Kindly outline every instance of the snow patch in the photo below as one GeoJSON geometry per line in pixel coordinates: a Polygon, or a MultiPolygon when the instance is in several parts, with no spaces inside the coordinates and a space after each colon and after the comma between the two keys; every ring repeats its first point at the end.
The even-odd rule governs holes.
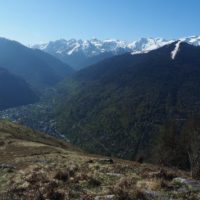
{"type": "Polygon", "coordinates": [[[175,46],[175,48],[171,53],[171,58],[174,60],[179,50],[180,45],[182,41],[183,40],[181,40],[177,42],[175,46]]]}
{"type": "Polygon", "coordinates": [[[74,47],[69,51],[68,52],[68,53],[66,54],[71,55],[75,52],[78,51],[78,50],[80,46],[79,42],[78,44],[77,42],[74,47]]]}
{"type": "Polygon", "coordinates": [[[144,54],[148,53],[152,50],[147,50],[149,51],[135,51],[131,53],[131,55],[144,54]]]}

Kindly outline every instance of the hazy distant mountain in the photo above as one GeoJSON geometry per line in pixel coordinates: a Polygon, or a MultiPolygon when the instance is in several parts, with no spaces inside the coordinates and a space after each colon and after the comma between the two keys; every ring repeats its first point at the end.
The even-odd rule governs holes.
{"type": "Polygon", "coordinates": [[[0,68],[0,110],[12,107],[21,106],[19,105],[24,105],[36,102],[38,99],[38,98],[35,94],[30,88],[28,84],[22,79],[18,77],[13,75],[6,70],[2,68],[0,68]]]}
{"type": "MultiPolygon", "coordinates": [[[[76,69],[80,69],[103,60],[103,59],[129,52],[132,52],[133,54],[150,51],[151,50],[156,49],[170,43],[174,42],[176,40],[168,40],[160,38],[141,38],[141,39],[133,42],[129,42],[118,40],[100,40],[96,39],[88,40],[82,41],[84,40],[77,40],[73,39],[69,40],[63,40],[65,39],[50,42],[45,44],[37,45],[33,45],[32,48],[39,49],[51,54],[63,61],[69,64],[76,69]]],[[[182,38],[180,39],[194,45],[200,45],[200,36],[191,36],[193,37],[182,38]]]]}
{"type": "Polygon", "coordinates": [[[180,41],[178,41],[147,53],[133,55],[129,53],[111,58],[103,61],[97,64],[81,70],[74,75],[71,80],[66,80],[59,92],[61,101],[58,119],[61,129],[72,142],[96,153],[110,153],[121,157],[132,158],[146,150],[145,156],[148,156],[150,142],[159,131],[163,124],[168,120],[182,121],[188,118],[192,114],[200,114],[200,48],[180,41]]]}
{"type": "Polygon", "coordinates": [[[59,59],[55,58],[51,55],[41,51],[28,48],[15,41],[7,40],[9,39],[0,38],[0,65],[7,69],[12,73],[17,75],[21,77],[29,83],[35,88],[44,88],[55,84],[64,78],[68,75],[72,73],[73,69],[59,60],[59,59]]]}
{"type": "Polygon", "coordinates": [[[69,40],[59,40],[52,42],[47,43],[49,44],[36,45],[32,46],[32,48],[36,48],[42,50],[55,56],[65,62],[70,64],[70,65],[76,69],[79,69],[91,64],[95,63],[105,58],[122,53],[124,53],[131,50],[130,49],[127,43],[123,41],[113,40],[107,40],[103,41],[95,39],[83,41],[84,40],[78,40],[73,39],[69,40]]]}

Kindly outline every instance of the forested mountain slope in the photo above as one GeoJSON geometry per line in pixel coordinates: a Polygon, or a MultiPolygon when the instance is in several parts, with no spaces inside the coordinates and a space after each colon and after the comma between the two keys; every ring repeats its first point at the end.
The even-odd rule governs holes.
{"type": "Polygon", "coordinates": [[[143,155],[148,158],[153,145],[152,141],[160,132],[160,130],[168,120],[173,120],[180,124],[185,121],[192,115],[200,115],[200,48],[183,42],[178,41],[148,53],[132,55],[127,54],[108,59],[95,65],[91,66],[76,73],[72,78],[67,80],[60,86],[58,102],[57,114],[60,130],[67,135],[73,143],[77,144],[86,149],[94,152],[114,155],[131,159],[143,155]]]}

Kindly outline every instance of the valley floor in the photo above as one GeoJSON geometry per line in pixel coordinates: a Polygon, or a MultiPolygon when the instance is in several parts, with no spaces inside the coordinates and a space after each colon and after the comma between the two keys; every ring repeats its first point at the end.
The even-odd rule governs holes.
{"type": "Polygon", "coordinates": [[[99,200],[108,199],[112,200],[151,199],[195,199],[200,199],[200,182],[190,179],[190,174],[186,172],[181,171],[148,164],[143,164],[124,160],[114,159],[93,155],[89,155],[74,147],[61,141],[53,139],[52,137],[35,132],[30,129],[8,122],[0,122],[0,200],[41,200],[45,199],[56,200],[74,199],[81,200],[99,200]]]}

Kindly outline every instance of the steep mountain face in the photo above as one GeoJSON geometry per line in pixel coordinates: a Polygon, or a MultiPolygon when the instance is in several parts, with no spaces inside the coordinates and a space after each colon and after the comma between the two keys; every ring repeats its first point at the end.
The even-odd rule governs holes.
{"type": "Polygon", "coordinates": [[[0,68],[0,110],[12,107],[34,103],[38,100],[38,98],[35,94],[30,88],[28,84],[22,79],[18,77],[13,75],[6,70],[2,68],[0,68]]]}
{"type": "Polygon", "coordinates": [[[34,87],[34,88],[39,89],[51,86],[55,84],[62,79],[73,72],[73,71],[68,65],[63,63],[59,60],[48,54],[39,50],[34,50],[26,47],[17,42],[1,38],[0,37],[0,65],[7,69],[12,73],[21,77],[34,87]]]}
{"type": "Polygon", "coordinates": [[[114,57],[82,70],[76,73],[71,80],[66,80],[60,89],[59,93],[64,95],[60,96],[60,106],[57,113],[60,130],[67,135],[72,142],[93,152],[116,155],[120,157],[135,158],[139,155],[144,154],[147,158],[152,140],[166,121],[172,119],[178,122],[184,121],[192,114],[200,114],[200,61],[199,57],[200,53],[200,47],[193,46],[183,42],[178,41],[147,53],[134,55],[128,54],[114,57]]]}
{"type": "MultiPolygon", "coordinates": [[[[176,40],[167,40],[160,38],[142,38],[139,40],[131,42],[127,42],[118,40],[97,40],[99,39],[85,40],[86,41],[73,39],[71,40],[59,40],[39,45],[33,45],[32,48],[40,49],[58,58],[64,62],[68,63],[76,69],[80,69],[103,60],[103,59],[118,55],[125,53],[131,52],[135,54],[147,52],[151,50],[159,48],[167,44],[174,42],[176,40]]],[[[179,40],[198,46],[200,45],[200,36],[191,36],[193,37],[182,38],[179,40]]]]}

